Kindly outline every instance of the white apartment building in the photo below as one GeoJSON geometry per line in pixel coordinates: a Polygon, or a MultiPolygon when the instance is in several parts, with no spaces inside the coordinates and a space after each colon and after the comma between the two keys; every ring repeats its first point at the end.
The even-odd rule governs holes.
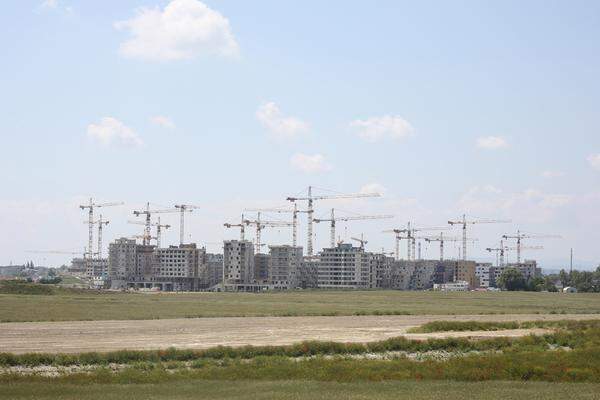
{"type": "Polygon", "coordinates": [[[479,279],[479,286],[482,288],[486,288],[490,287],[490,271],[492,267],[492,263],[477,263],[475,269],[475,274],[479,279]]]}
{"type": "Polygon", "coordinates": [[[347,289],[368,288],[370,284],[370,259],[373,253],[365,253],[360,247],[354,247],[350,244],[343,243],[334,248],[326,248],[319,254],[320,261],[318,265],[318,288],[332,288],[347,289]]]}
{"type": "Polygon", "coordinates": [[[451,282],[439,284],[434,284],[434,290],[444,291],[449,292],[464,292],[469,291],[470,284],[466,281],[457,281],[455,282],[451,282]]]}

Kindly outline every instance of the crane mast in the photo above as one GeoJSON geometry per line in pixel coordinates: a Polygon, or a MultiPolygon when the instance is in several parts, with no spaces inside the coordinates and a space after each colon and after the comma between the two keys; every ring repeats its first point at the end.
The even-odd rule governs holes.
{"type": "Polygon", "coordinates": [[[289,196],[286,200],[294,202],[299,201],[297,200],[307,201],[307,256],[313,256],[313,229],[314,207],[314,201],[316,200],[339,199],[373,197],[380,197],[380,193],[368,193],[346,194],[337,195],[317,196],[313,196],[312,191],[312,186],[308,186],[308,195],[305,197],[295,197],[289,196]]]}
{"type": "MultiPolygon", "coordinates": [[[[157,223],[153,223],[149,224],[156,227],[156,237],[152,238],[151,236],[150,239],[155,239],[156,241],[157,248],[161,248],[161,244],[162,228],[168,229],[172,226],[168,224],[161,224],[160,217],[159,217],[157,223]]],[[[128,221],[128,223],[142,225],[146,226],[146,222],[138,221],[128,221]]],[[[144,235],[136,235],[136,238],[141,238],[142,240],[144,236],[148,237],[147,232],[146,234],[146,229],[144,229],[144,235]]]]}
{"type": "MultiPolygon", "coordinates": [[[[151,233],[151,226],[153,225],[151,221],[151,215],[161,213],[170,213],[181,212],[177,209],[172,209],[150,210],[149,207],[149,203],[146,203],[146,210],[134,210],[132,214],[136,216],[145,215],[145,227],[144,236],[147,237],[142,239],[144,245],[149,245],[152,238],[151,233]]],[[[182,213],[186,211],[192,211],[190,210],[183,210],[182,213]]],[[[158,238],[157,242],[160,240],[158,238]]]]}
{"type": "Polygon", "coordinates": [[[292,213],[292,246],[297,247],[297,243],[298,213],[308,213],[308,210],[298,210],[297,204],[294,200],[294,205],[293,209],[281,208],[273,208],[251,209],[245,209],[245,211],[260,212],[264,212],[287,213],[292,213]]]}
{"type": "Polygon", "coordinates": [[[523,233],[518,230],[516,235],[503,235],[502,238],[505,239],[516,239],[517,263],[520,264],[521,262],[521,250],[523,249],[522,244],[522,239],[537,238],[539,239],[544,238],[561,238],[561,235],[549,235],[527,234],[523,233]]]}
{"type": "Polygon", "coordinates": [[[346,221],[365,220],[384,219],[393,218],[393,215],[377,215],[355,216],[339,217],[335,217],[335,213],[333,207],[331,210],[331,215],[329,219],[314,219],[314,222],[317,223],[329,221],[330,223],[330,247],[333,248],[335,247],[336,225],[336,221],[346,221]]]}
{"type": "Polygon", "coordinates": [[[247,225],[254,225],[256,228],[256,232],[255,243],[257,249],[256,252],[260,252],[260,249],[262,245],[261,240],[261,233],[263,228],[270,227],[280,227],[291,226],[293,223],[278,221],[261,221],[261,212],[257,212],[257,220],[246,220],[242,221],[247,225]]]}
{"type": "Polygon", "coordinates": [[[245,228],[246,224],[245,223],[244,214],[242,214],[241,217],[241,223],[239,224],[224,223],[225,228],[239,227],[240,229],[240,241],[244,241],[245,239],[245,228]]]}
{"type": "Polygon", "coordinates": [[[174,205],[174,207],[180,211],[180,244],[181,246],[184,242],[184,220],[185,212],[191,212],[195,209],[199,208],[198,206],[192,205],[182,204],[178,204],[180,205],[174,205]]]}
{"type": "Polygon", "coordinates": [[[457,225],[462,225],[462,258],[465,262],[467,259],[467,225],[470,224],[493,223],[508,223],[512,221],[508,220],[489,220],[485,219],[475,220],[467,220],[465,214],[463,214],[461,219],[453,221],[448,221],[448,224],[452,226],[457,225]]]}
{"type": "Polygon", "coordinates": [[[102,243],[103,227],[104,225],[108,225],[110,221],[103,221],[103,218],[101,214],[98,221],[97,220],[98,226],[98,259],[102,259],[102,243]]]}
{"type": "Polygon", "coordinates": [[[81,205],[78,207],[82,210],[88,209],[88,222],[87,220],[88,228],[88,242],[87,257],[90,262],[93,257],[93,237],[94,215],[94,209],[97,208],[115,206],[122,205],[125,203],[121,202],[99,203],[95,203],[91,197],[87,205],[81,205]]]}

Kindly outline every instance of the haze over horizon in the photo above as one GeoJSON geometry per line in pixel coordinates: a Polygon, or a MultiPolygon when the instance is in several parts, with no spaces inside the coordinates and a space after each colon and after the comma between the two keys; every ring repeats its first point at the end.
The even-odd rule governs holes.
{"type": "MultiPolygon", "coordinates": [[[[157,0],[87,2],[60,0],[38,0],[7,3],[0,18],[3,31],[0,41],[6,51],[0,70],[3,145],[0,209],[0,266],[32,260],[38,264],[68,262],[69,256],[32,254],[29,250],[81,250],[87,243],[86,213],[77,208],[91,197],[98,201],[125,201],[125,206],[96,210],[111,222],[104,232],[105,247],[112,239],[141,233],[141,226],[126,224],[149,200],[157,209],[184,203],[200,206],[186,218],[186,238],[217,252],[221,240],[238,238],[238,229],[224,229],[223,222],[237,223],[244,208],[285,206],[287,196],[303,194],[309,185],[343,193],[380,191],[383,198],[316,202],[316,217],[327,217],[332,206],[342,214],[395,214],[394,220],[338,223],[338,233],[344,240],[364,233],[369,251],[394,250],[394,236],[380,231],[404,226],[408,220],[419,226],[441,226],[465,213],[474,218],[512,219],[512,223],[469,226],[469,236],[479,239],[468,251],[476,260],[496,260],[483,249],[497,246],[501,235],[523,232],[562,235],[562,239],[528,240],[524,245],[543,245],[545,250],[524,252],[523,258],[536,259],[546,268],[568,267],[570,247],[575,249],[575,268],[591,269],[600,264],[600,136],[599,132],[600,2],[505,1],[500,4],[379,1],[375,4],[353,1],[314,2],[157,0]]],[[[161,214],[161,220],[174,226],[163,236],[163,244],[178,244],[178,214],[161,214]]],[[[264,230],[263,243],[291,243],[291,229],[264,230]]],[[[329,245],[329,224],[316,224],[316,249],[329,245]]],[[[300,215],[299,244],[305,245],[306,217],[300,215]]],[[[437,244],[422,249],[428,258],[438,258],[437,244]]],[[[457,256],[457,243],[447,245],[447,257],[457,256]]],[[[457,227],[446,234],[460,237],[457,227]]],[[[287,215],[268,215],[283,220],[287,215]]]]}

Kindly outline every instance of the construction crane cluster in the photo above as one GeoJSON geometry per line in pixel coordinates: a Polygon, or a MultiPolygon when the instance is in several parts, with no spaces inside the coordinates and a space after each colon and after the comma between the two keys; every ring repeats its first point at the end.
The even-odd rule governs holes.
{"type": "MultiPolygon", "coordinates": [[[[315,203],[328,200],[366,198],[381,197],[380,193],[366,193],[319,195],[314,195],[314,187],[308,187],[306,195],[287,196],[286,200],[292,203],[293,207],[250,208],[244,209],[240,223],[224,223],[225,228],[240,228],[240,239],[245,240],[245,229],[249,226],[253,226],[256,230],[254,243],[258,253],[263,245],[261,237],[262,230],[266,228],[292,227],[292,246],[298,246],[298,228],[299,214],[306,214],[306,256],[310,257],[314,256],[314,224],[329,223],[329,246],[333,248],[338,244],[343,242],[340,237],[336,239],[336,222],[391,219],[395,216],[389,214],[373,215],[336,215],[336,208],[331,208],[329,217],[315,218],[315,203]],[[278,219],[264,220],[264,213],[275,214],[291,214],[291,221],[282,221],[278,219]],[[247,213],[256,213],[256,218],[252,219],[247,218],[247,213]],[[299,208],[299,204],[305,205],[305,208],[299,208]]],[[[406,241],[406,260],[421,259],[421,245],[423,241],[427,244],[432,243],[439,243],[439,259],[443,262],[445,255],[445,244],[450,242],[459,244],[459,259],[467,261],[468,253],[468,246],[473,244],[479,240],[468,235],[468,227],[480,224],[501,224],[513,222],[506,219],[491,219],[469,218],[464,214],[459,218],[447,221],[447,225],[441,226],[417,226],[412,222],[407,222],[405,226],[384,230],[383,233],[393,233],[395,241],[395,251],[389,253],[382,249],[382,254],[393,255],[396,260],[401,260],[400,245],[401,241],[406,241]],[[444,234],[455,227],[461,228],[461,235],[444,234]]],[[[512,239],[516,240],[516,246],[510,247],[503,244],[500,248],[494,247],[485,248],[489,252],[497,252],[497,264],[503,264],[506,251],[517,250],[517,262],[521,263],[521,250],[543,249],[541,246],[522,246],[522,240],[532,238],[550,238],[561,237],[557,235],[541,235],[525,234],[518,231],[516,235],[506,234],[502,236],[502,243],[512,239]]],[[[368,242],[361,233],[361,238],[351,237],[350,239],[359,243],[362,249],[368,242]]]]}
{"type": "MultiPolygon", "coordinates": [[[[300,214],[306,215],[306,257],[314,257],[314,224],[329,223],[329,244],[332,248],[343,242],[339,236],[336,241],[336,230],[338,222],[348,222],[374,220],[387,220],[395,217],[390,214],[378,214],[362,215],[345,212],[341,216],[339,209],[329,208],[327,217],[315,217],[315,205],[318,203],[343,199],[357,199],[382,197],[380,193],[324,194],[314,194],[314,187],[309,186],[303,195],[286,196],[285,200],[292,204],[277,207],[255,208],[247,208],[243,210],[239,222],[224,223],[224,228],[240,228],[240,240],[245,240],[248,227],[255,228],[254,244],[257,252],[261,252],[263,231],[267,229],[292,227],[291,244],[298,247],[298,231],[300,214]],[[286,214],[292,218],[265,218],[265,215],[286,214]]],[[[510,223],[510,220],[469,218],[464,214],[459,218],[447,221],[447,225],[439,226],[420,226],[409,220],[404,226],[383,230],[382,233],[394,233],[394,252],[387,252],[383,248],[381,254],[393,255],[396,260],[401,260],[400,241],[406,241],[406,260],[421,259],[421,244],[439,243],[439,260],[444,261],[446,243],[459,243],[459,259],[467,260],[469,246],[479,239],[468,236],[468,227],[480,224],[497,224],[510,223]],[[446,234],[455,227],[461,228],[461,235],[446,234]]],[[[148,201],[143,209],[132,210],[132,216],[142,218],[126,221],[131,224],[144,226],[142,234],[131,236],[136,239],[140,239],[143,245],[151,245],[153,241],[159,249],[162,243],[161,238],[164,231],[173,227],[161,222],[160,214],[179,214],[179,243],[184,245],[185,233],[185,216],[200,207],[190,204],[175,204],[170,208],[152,208],[148,201]],[[153,215],[157,217],[154,221],[153,215]]],[[[88,242],[83,254],[85,260],[102,259],[103,239],[103,231],[110,222],[101,214],[95,215],[98,209],[121,206],[124,202],[95,202],[91,197],[88,203],[78,206],[82,210],[87,210],[88,242]],[[94,250],[94,227],[97,227],[97,249],[94,250]]],[[[497,266],[505,265],[507,251],[516,251],[516,263],[521,263],[522,251],[544,249],[538,245],[524,246],[523,241],[531,239],[561,238],[557,235],[525,233],[519,230],[515,234],[509,233],[501,235],[500,245],[484,248],[487,252],[495,254],[497,266]]],[[[350,240],[357,241],[363,250],[368,242],[361,232],[360,237],[351,235],[350,240]]],[[[45,253],[64,254],[70,253],[52,250],[45,253]]]]}
{"type": "MultiPolygon", "coordinates": [[[[103,230],[110,222],[101,215],[95,220],[95,210],[103,208],[121,206],[125,204],[124,202],[109,202],[99,203],[90,198],[88,203],[78,206],[82,210],[87,210],[88,217],[84,224],[88,224],[88,243],[83,252],[61,251],[59,250],[29,251],[34,253],[57,254],[82,255],[88,267],[93,260],[103,260],[103,230]],[[94,227],[97,227],[97,249],[94,251],[94,227]]],[[[133,210],[132,214],[137,217],[144,216],[144,220],[131,220],[127,222],[131,224],[143,225],[144,229],[142,235],[133,235],[132,238],[137,239],[141,239],[143,245],[150,245],[152,240],[155,240],[158,249],[161,245],[161,238],[163,229],[170,229],[171,225],[162,223],[159,216],[157,222],[153,222],[151,218],[152,214],[175,213],[180,213],[180,244],[184,243],[184,231],[185,214],[194,211],[198,206],[186,204],[175,204],[173,208],[159,209],[150,209],[150,203],[146,203],[145,209],[139,210],[133,210]],[[154,237],[151,232],[152,227],[157,228],[154,237]]]]}

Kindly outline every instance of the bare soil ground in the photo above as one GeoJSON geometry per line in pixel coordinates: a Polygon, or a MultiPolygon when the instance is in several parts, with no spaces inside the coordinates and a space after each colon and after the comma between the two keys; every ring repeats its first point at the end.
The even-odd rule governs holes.
{"type": "Polygon", "coordinates": [[[423,339],[430,337],[479,337],[516,336],[543,332],[543,330],[528,330],[524,329],[489,332],[444,332],[429,334],[406,334],[407,329],[432,321],[458,320],[463,321],[517,321],[583,319],[600,319],[600,315],[579,314],[553,315],[526,314],[512,315],[499,315],[412,316],[350,316],[320,317],[232,317],[185,319],[103,321],[7,323],[0,324],[0,352],[25,353],[29,352],[72,353],[97,351],[102,352],[126,349],[137,350],[163,349],[169,347],[198,349],[218,346],[269,345],[285,345],[310,340],[349,342],[370,342],[403,335],[410,338],[423,339]]]}

